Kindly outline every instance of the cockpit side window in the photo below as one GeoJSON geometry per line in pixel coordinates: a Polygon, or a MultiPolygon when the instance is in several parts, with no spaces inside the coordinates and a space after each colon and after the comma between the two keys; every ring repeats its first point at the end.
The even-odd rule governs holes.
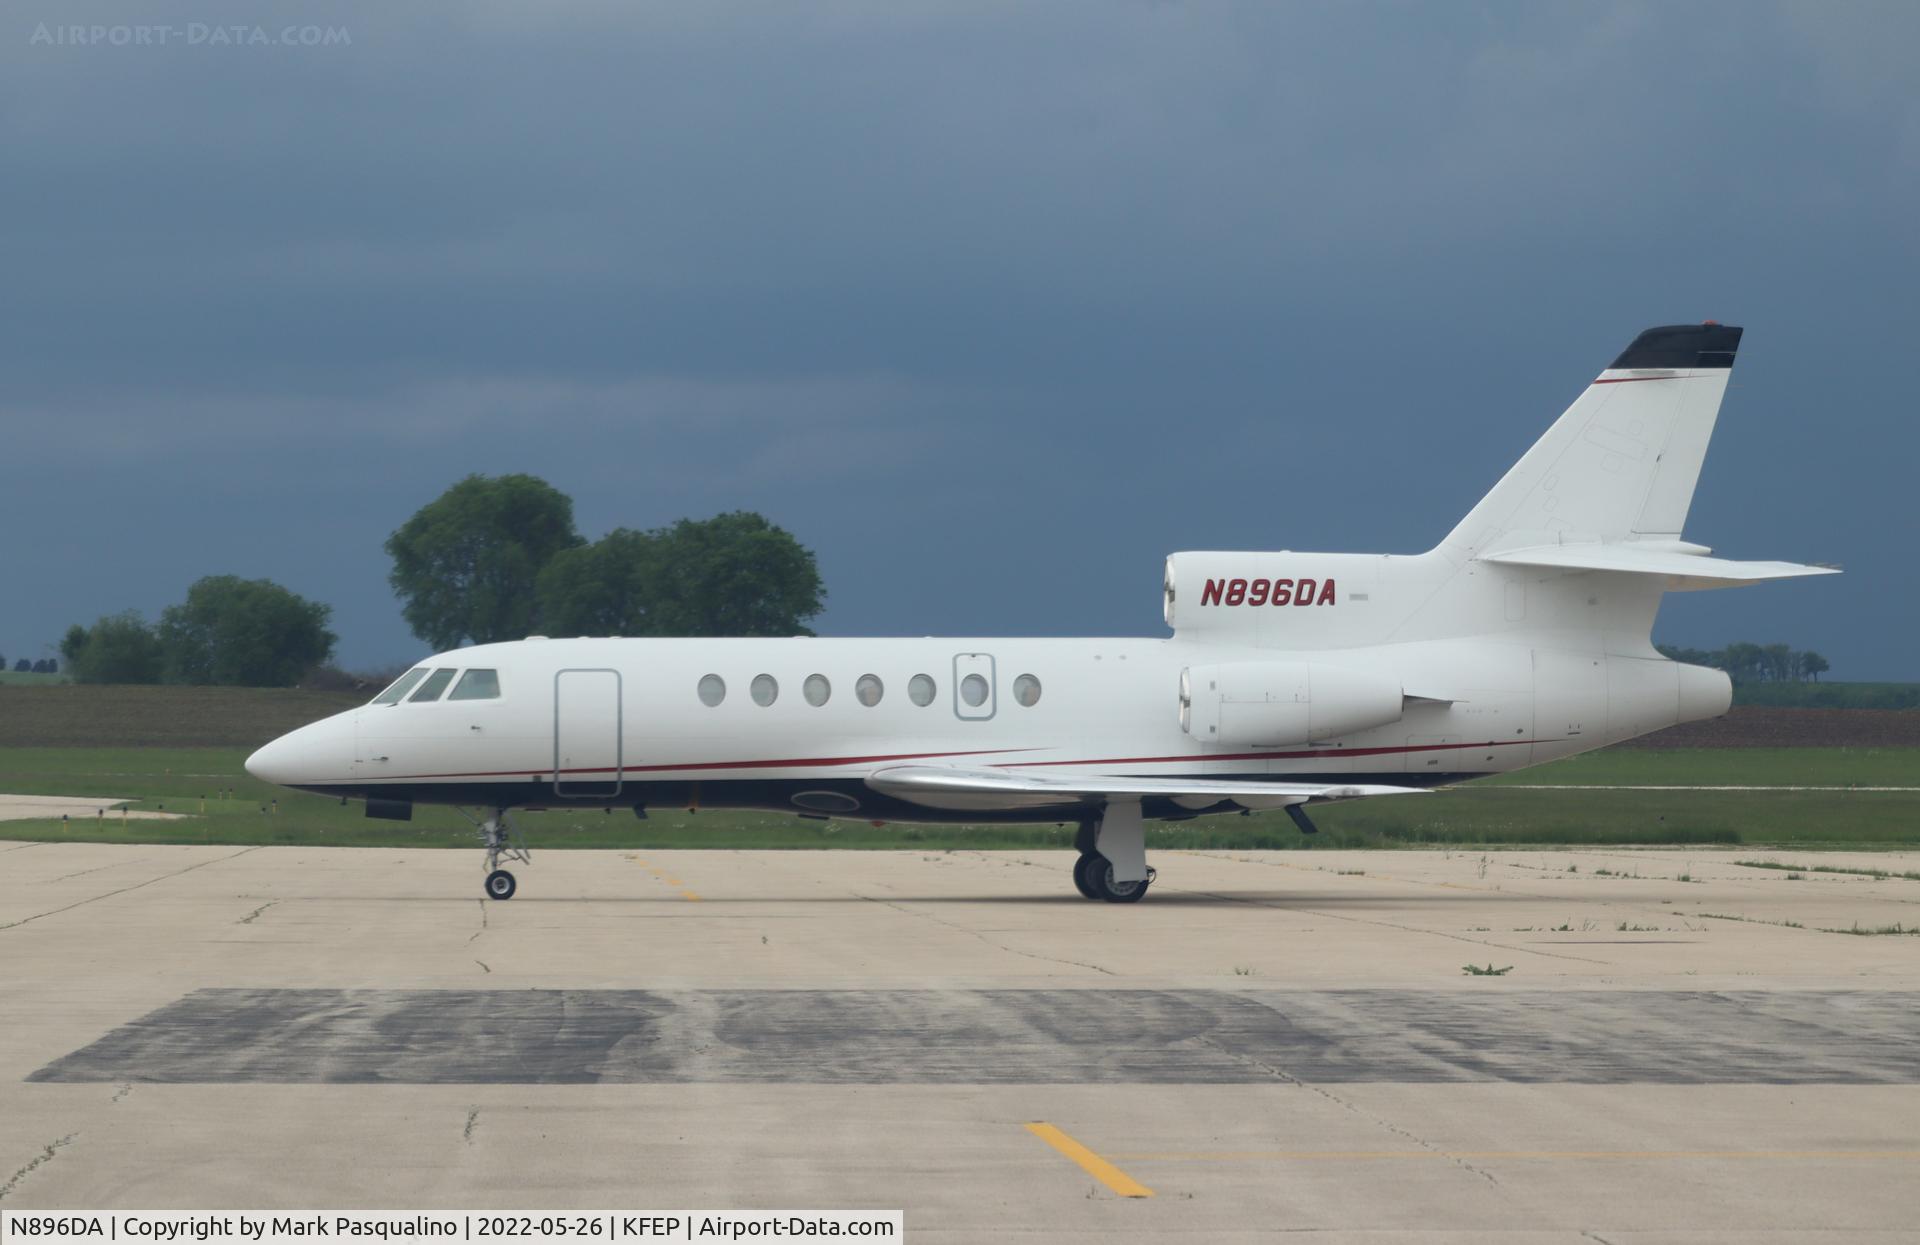
{"type": "Polygon", "coordinates": [[[434,671],[408,699],[409,703],[429,702],[437,700],[452,680],[456,672],[454,668],[442,668],[434,671]]]}
{"type": "Polygon", "coordinates": [[[390,705],[398,703],[428,673],[427,667],[417,667],[404,674],[369,703],[375,705],[390,705]]]}
{"type": "Polygon", "coordinates": [[[497,670],[493,669],[474,668],[466,671],[447,697],[449,701],[496,699],[500,697],[500,688],[497,670]]]}

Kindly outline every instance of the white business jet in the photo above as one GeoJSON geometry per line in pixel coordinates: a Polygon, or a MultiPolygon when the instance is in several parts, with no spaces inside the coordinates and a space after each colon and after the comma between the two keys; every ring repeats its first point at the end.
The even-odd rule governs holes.
{"type": "Polygon", "coordinates": [[[1091,900],[1138,902],[1155,876],[1144,858],[1144,820],[1283,808],[1309,834],[1308,804],[1405,793],[1538,764],[1728,710],[1731,684],[1722,672],[1665,660],[1649,641],[1663,593],[1833,572],[1831,567],[1723,560],[1680,536],[1742,331],[1710,322],[1642,332],[1435,549],[1413,556],[1271,552],[1179,552],[1165,562],[1164,603],[1169,639],[539,638],[464,648],[425,660],[365,705],[299,729],[259,749],[245,764],[256,777],[292,788],[365,800],[367,816],[406,820],[419,802],[476,807],[487,850],[486,895],[508,900],[517,882],[500,864],[530,859],[507,814],[516,808],[741,808],[918,822],[1078,822],[1075,886],[1091,900]]]}

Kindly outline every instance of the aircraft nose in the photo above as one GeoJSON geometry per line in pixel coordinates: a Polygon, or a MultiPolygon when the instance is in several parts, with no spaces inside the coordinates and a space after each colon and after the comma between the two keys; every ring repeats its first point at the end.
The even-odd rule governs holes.
{"type": "Polygon", "coordinates": [[[291,736],[283,736],[270,742],[253,752],[245,761],[244,767],[251,776],[262,781],[283,786],[290,778],[292,753],[296,750],[289,746],[291,736]]]}
{"type": "Polygon", "coordinates": [[[244,763],[247,772],[259,780],[277,785],[292,786],[336,780],[346,772],[351,758],[351,724],[338,718],[330,718],[300,728],[271,741],[251,754],[244,763]]]}

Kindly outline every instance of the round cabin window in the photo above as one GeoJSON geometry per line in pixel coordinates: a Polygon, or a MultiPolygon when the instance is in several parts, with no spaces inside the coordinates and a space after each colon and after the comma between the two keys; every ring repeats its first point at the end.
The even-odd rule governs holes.
{"type": "Polygon", "coordinates": [[[816,707],[825,705],[831,697],[831,685],[826,676],[817,673],[808,676],[803,685],[803,695],[809,704],[816,707]]]}
{"type": "Polygon", "coordinates": [[[750,687],[751,696],[755,703],[763,707],[770,706],[776,701],[778,694],[778,684],[774,677],[769,674],[759,674],[753,680],[750,687]]]}
{"type": "Polygon", "coordinates": [[[718,706],[725,699],[726,687],[724,680],[716,674],[708,674],[700,679],[698,685],[698,696],[702,703],[710,707],[718,706]]]}

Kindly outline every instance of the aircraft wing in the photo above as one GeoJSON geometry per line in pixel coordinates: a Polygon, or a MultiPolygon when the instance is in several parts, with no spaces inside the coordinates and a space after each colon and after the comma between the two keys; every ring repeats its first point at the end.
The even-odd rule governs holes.
{"type": "Polygon", "coordinates": [[[948,810],[994,810],[1080,804],[1108,799],[1167,798],[1195,811],[1227,801],[1248,809],[1275,809],[1317,801],[1343,800],[1369,796],[1425,793],[1423,788],[1377,785],[1273,782],[1176,777],[1147,777],[1093,774],[1040,774],[1002,769],[937,766],[899,766],[878,770],[864,780],[872,790],[929,808],[948,810]]]}

